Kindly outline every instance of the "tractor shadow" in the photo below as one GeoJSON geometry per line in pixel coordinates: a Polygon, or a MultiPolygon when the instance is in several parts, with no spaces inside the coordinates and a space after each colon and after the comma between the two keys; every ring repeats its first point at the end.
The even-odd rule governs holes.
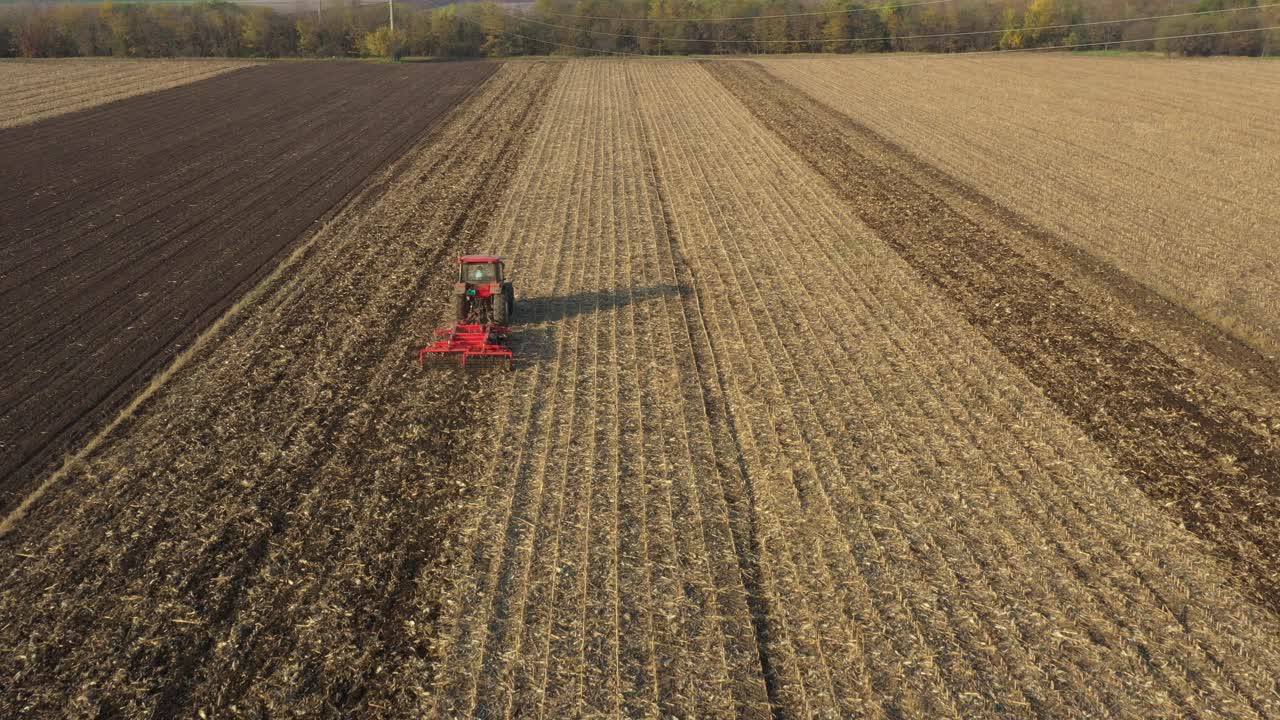
{"type": "Polygon", "coordinates": [[[652,286],[622,290],[576,292],[566,295],[522,299],[517,295],[515,320],[511,340],[517,359],[517,365],[549,360],[556,356],[558,336],[566,320],[622,308],[635,303],[676,298],[691,290],[675,284],[663,284],[652,286]]]}

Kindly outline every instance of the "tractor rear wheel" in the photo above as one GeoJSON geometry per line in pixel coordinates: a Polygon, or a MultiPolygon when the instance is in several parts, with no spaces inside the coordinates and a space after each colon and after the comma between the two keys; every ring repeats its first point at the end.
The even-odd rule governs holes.
{"type": "Polygon", "coordinates": [[[495,325],[502,326],[506,326],[509,318],[509,311],[510,307],[505,292],[493,297],[492,298],[492,318],[495,325]]]}
{"type": "Polygon", "coordinates": [[[463,323],[467,319],[466,302],[465,296],[459,294],[453,296],[452,301],[453,315],[457,323],[463,323]]]}
{"type": "Polygon", "coordinates": [[[513,285],[509,282],[504,284],[503,289],[503,294],[506,298],[508,319],[514,316],[514,312],[515,302],[513,285]]]}

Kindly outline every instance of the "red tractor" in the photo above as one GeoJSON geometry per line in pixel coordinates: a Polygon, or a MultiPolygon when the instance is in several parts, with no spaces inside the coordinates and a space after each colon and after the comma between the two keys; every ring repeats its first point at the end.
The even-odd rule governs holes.
{"type": "Polygon", "coordinates": [[[494,256],[469,255],[460,257],[458,280],[454,288],[452,302],[455,323],[486,324],[506,326],[514,312],[514,291],[511,283],[504,281],[503,274],[504,263],[502,259],[494,256]]]}
{"type": "Polygon", "coordinates": [[[419,364],[460,364],[463,368],[492,367],[511,369],[513,352],[503,344],[510,332],[508,325],[514,311],[514,292],[512,284],[504,279],[502,258],[486,255],[469,255],[460,257],[458,280],[451,295],[454,326],[435,331],[441,339],[419,351],[419,364]]]}

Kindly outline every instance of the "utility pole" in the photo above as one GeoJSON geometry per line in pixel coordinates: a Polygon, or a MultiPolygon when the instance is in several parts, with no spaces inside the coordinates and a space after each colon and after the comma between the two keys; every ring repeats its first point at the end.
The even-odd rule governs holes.
{"type": "Polygon", "coordinates": [[[388,0],[389,9],[390,29],[391,33],[394,33],[395,28],[394,21],[394,0],[388,0]]]}
{"type": "Polygon", "coordinates": [[[318,25],[323,26],[323,0],[318,0],[318,25]]]}

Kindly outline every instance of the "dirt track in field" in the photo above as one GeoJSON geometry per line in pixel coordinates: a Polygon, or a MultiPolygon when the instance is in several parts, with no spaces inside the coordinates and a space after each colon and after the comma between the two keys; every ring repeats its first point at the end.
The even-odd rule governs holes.
{"type": "Polygon", "coordinates": [[[76,59],[0,60],[0,88],[4,88],[4,103],[0,108],[0,128],[26,124],[143,94],[187,84],[219,74],[252,66],[253,61],[216,59],[157,60],[130,60],[99,58],[76,59]]]}
{"type": "Polygon", "coordinates": [[[2,543],[9,564],[0,583],[0,715],[166,717],[206,710],[210,716],[375,716],[414,707],[432,681],[431,627],[440,591],[438,566],[452,545],[448,533],[475,456],[488,457],[481,442],[489,415],[478,382],[423,374],[410,359],[440,321],[442,298],[460,252],[473,250],[522,155],[528,126],[538,124],[538,100],[554,77],[556,66],[524,64],[503,69],[409,157],[380,197],[344,210],[298,268],[284,276],[204,358],[179,375],[87,463],[45,495],[2,543]]]}
{"type": "Polygon", "coordinates": [[[0,198],[0,375],[7,379],[0,391],[0,511],[12,507],[59,456],[106,422],[177,351],[269,269],[294,240],[314,230],[373,173],[398,156],[497,67],[485,62],[394,67],[352,63],[299,63],[258,67],[23,127],[0,130],[5,182],[0,198]]]}

